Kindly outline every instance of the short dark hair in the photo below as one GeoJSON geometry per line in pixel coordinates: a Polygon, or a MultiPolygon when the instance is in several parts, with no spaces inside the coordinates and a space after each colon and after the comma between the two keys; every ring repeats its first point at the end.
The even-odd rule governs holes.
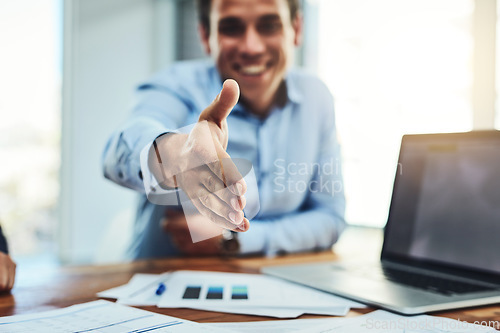
{"type": "MultiPolygon", "coordinates": [[[[211,8],[212,0],[197,0],[197,5],[198,19],[200,24],[204,27],[207,34],[211,33],[210,32],[210,12],[211,8]]],[[[293,21],[296,17],[300,8],[300,0],[286,0],[289,6],[290,12],[290,16],[293,21]]]]}

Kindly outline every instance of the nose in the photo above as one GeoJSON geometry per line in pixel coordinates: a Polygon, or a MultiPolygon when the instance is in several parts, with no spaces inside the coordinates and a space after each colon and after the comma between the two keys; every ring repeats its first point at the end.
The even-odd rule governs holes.
{"type": "Polygon", "coordinates": [[[255,28],[256,27],[249,26],[246,30],[242,40],[241,49],[242,53],[252,56],[257,55],[264,53],[265,49],[265,44],[263,38],[255,28]]]}

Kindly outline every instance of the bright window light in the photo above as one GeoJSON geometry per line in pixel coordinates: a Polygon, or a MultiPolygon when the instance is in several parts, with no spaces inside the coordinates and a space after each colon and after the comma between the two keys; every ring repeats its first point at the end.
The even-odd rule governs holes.
{"type": "Polygon", "coordinates": [[[0,142],[0,223],[8,237],[10,250],[15,257],[45,254],[54,249],[54,231],[56,224],[56,207],[59,190],[59,175],[60,153],[59,149],[60,131],[60,88],[61,80],[60,49],[60,23],[61,2],[57,0],[18,0],[0,2],[0,44],[2,50],[0,54],[0,142]]]}
{"type": "Polygon", "coordinates": [[[336,102],[337,125],[344,155],[344,169],[347,206],[346,217],[349,223],[381,227],[385,224],[392,190],[401,136],[406,133],[421,133],[467,131],[472,129],[472,59],[473,53],[472,20],[474,1],[468,0],[318,0],[319,11],[318,62],[317,71],[332,91],[336,102]]]}

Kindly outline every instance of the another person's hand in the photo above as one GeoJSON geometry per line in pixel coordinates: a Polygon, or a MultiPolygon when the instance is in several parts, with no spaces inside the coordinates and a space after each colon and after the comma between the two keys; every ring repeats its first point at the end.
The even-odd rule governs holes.
{"type": "Polygon", "coordinates": [[[246,191],[246,184],[241,175],[226,151],[228,140],[228,128],[226,118],[239,100],[239,87],[235,80],[226,80],[220,93],[211,104],[200,115],[199,120],[189,134],[168,134],[157,139],[149,154],[149,166],[157,180],[161,180],[162,186],[173,188],[179,187],[184,191],[201,214],[220,227],[236,231],[246,231],[249,227],[249,222],[244,216],[243,212],[246,202],[244,195],[246,191]]]}
{"type": "Polygon", "coordinates": [[[192,242],[191,233],[196,233],[201,239],[208,238],[203,236],[204,234],[209,235],[213,234],[214,229],[222,233],[223,228],[216,225],[210,221],[207,217],[198,214],[190,216],[190,225],[188,226],[186,218],[183,212],[179,211],[168,211],[167,212],[166,218],[162,220],[162,228],[169,233],[174,244],[182,254],[194,256],[207,256],[221,254],[221,249],[222,235],[214,237],[195,243],[192,242]]]}
{"type": "Polygon", "coordinates": [[[15,281],[16,265],[12,260],[10,256],[0,251],[0,291],[8,291],[12,289],[15,281]]]}

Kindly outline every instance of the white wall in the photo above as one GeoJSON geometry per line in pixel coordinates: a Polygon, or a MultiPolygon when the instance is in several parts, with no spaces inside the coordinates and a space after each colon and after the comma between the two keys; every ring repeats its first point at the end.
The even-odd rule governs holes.
{"type": "Polygon", "coordinates": [[[123,246],[135,208],[135,194],[130,190],[122,188],[104,179],[101,170],[101,154],[107,138],[116,127],[126,118],[133,100],[134,86],[170,58],[166,45],[172,41],[167,38],[160,40],[161,36],[155,29],[169,27],[166,23],[173,16],[170,1],[140,0],[64,0],[64,54],[62,156],[59,240],[60,257],[63,262],[72,264],[92,262],[96,255],[96,249],[100,248],[100,262],[116,259],[116,247],[123,246]],[[115,225],[112,232],[107,232],[113,220],[115,225]],[[163,57],[159,61],[158,54],[163,57]],[[109,237],[104,241],[103,236],[109,237]]]}
{"type": "Polygon", "coordinates": [[[474,129],[478,130],[487,129],[493,129],[495,126],[495,122],[496,85],[495,79],[496,63],[496,51],[497,7],[497,0],[476,0],[474,14],[474,53],[473,66],[474,70],[473,87],[473,106],[474,114],[473,119],[474,129]]]}

